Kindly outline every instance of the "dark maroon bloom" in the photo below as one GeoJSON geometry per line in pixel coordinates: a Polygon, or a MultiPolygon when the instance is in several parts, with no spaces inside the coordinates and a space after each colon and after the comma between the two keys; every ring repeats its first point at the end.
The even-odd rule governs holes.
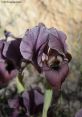
{"type": "Polygon", "coordinates": [[[63,82],[67,75],[69,70],[68,71],[69,67],[68,69],[68,63],[71,59],[71,55],[67,52],[66,41],[65,43],[66,39],[66,35],[63,32],[58,30],[55,28],[48,28],[43,24],[39,24],[39,25],[31,29],[27,30],[23,39],[21,42],[20,47],[20,51],[24,59],[25,59],[31,62],[36,68],[39,72],[43,72],[45,74],[46,78],[49,82],[51,85],[55,87],[56,85],[60,86],[62,82],[63,82]],[[58,60],[58,56],[62,59],[63,60],[58,60]],[[47,71],[45,68],[46,65],[47,71]],[[53,61],[53,65],[52,63],[53,61]]]}

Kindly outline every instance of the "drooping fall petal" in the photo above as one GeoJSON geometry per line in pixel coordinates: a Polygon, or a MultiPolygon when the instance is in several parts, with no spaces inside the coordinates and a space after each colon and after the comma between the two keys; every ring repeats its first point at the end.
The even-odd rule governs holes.
{"type": "Polygon", "coordinates": [[[69,70],[68,63],[65,62],[64,61],[58,70],[54,70],[50,68],[46,65],[44,63],[43,68],[43,73],[44,73],[46,78],[51,85],[53,87],[57,89],[60,89],[62,82],[64,81],[68,74],[69,70]]]}

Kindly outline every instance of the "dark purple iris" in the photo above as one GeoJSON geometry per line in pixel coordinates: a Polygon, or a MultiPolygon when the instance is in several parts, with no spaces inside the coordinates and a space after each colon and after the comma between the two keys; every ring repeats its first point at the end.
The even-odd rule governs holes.
{"type": "Polygon", "coordinates": [[[4,86],[4,85],[8,84],[9,81],[16,76],[18,71],[20,68],[22,58],[19,47],[20,46],[21,38],[17,38],[11,41],[8,41],[8,42],[5,40],[0,40],[0,87],[4,86]]]}
{"type": "Polygon", "coordinates": [[[55,28],[47,28],[44,24],[40,23],[39,25],[33,28],[26,31],[25,35],[22,40],[20,46],[20,51],[24,59],[25,59],[31,62],[35,67],[38,71],[45,74],[46,78],[53,87],[60,87],[62,82],[64,81],[67,75],[69,70],[68,63],[71,59],[71,55],[67,52],[66,42],[66,35],[61,31],[60,31],[55,28]]]}

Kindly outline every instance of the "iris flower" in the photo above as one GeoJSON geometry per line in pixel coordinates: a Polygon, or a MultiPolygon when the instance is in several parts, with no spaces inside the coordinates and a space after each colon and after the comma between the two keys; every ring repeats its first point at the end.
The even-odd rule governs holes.
{"type": "Polygon", "coordinates": [[[21,42],[20,46],[20,50],[21,54],[25,60],[30,61],[35,67],[38,71],[39,72],[44,74],[45,76],[45,77],[51,85],[52,87],[60,89],[62,83],[65,79],[68,74],[69,70],[68,64],[71,59],[71,54],[67,52],[66,37],[65,33],[56,29],[57,28],[47,28],[44,24],[40,23],[39,25],[34,27],[35,28],[29,29],[27,30],[21,42]]]}
{"type": "Polygon", "coordinates": [[[21,60],[22,58],[19,48],[21,40],[21,38],[19,38],[8,42],[5,40],[0,40],[0,87],[2,87],[8,84],[10,80],[16,76],[18,72],[18,71],[20,68],[21,60]]]}

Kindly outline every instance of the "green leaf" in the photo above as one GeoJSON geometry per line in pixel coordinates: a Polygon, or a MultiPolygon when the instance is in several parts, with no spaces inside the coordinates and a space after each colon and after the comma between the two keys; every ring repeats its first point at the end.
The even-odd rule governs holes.
{"type": "Polygon", "coordinates": [[[42,117],[47,117],[47,112],[50,106],[52,98],[52,89],[47,89],[45,90],[44,103],[43,112],[42,117]]]}

